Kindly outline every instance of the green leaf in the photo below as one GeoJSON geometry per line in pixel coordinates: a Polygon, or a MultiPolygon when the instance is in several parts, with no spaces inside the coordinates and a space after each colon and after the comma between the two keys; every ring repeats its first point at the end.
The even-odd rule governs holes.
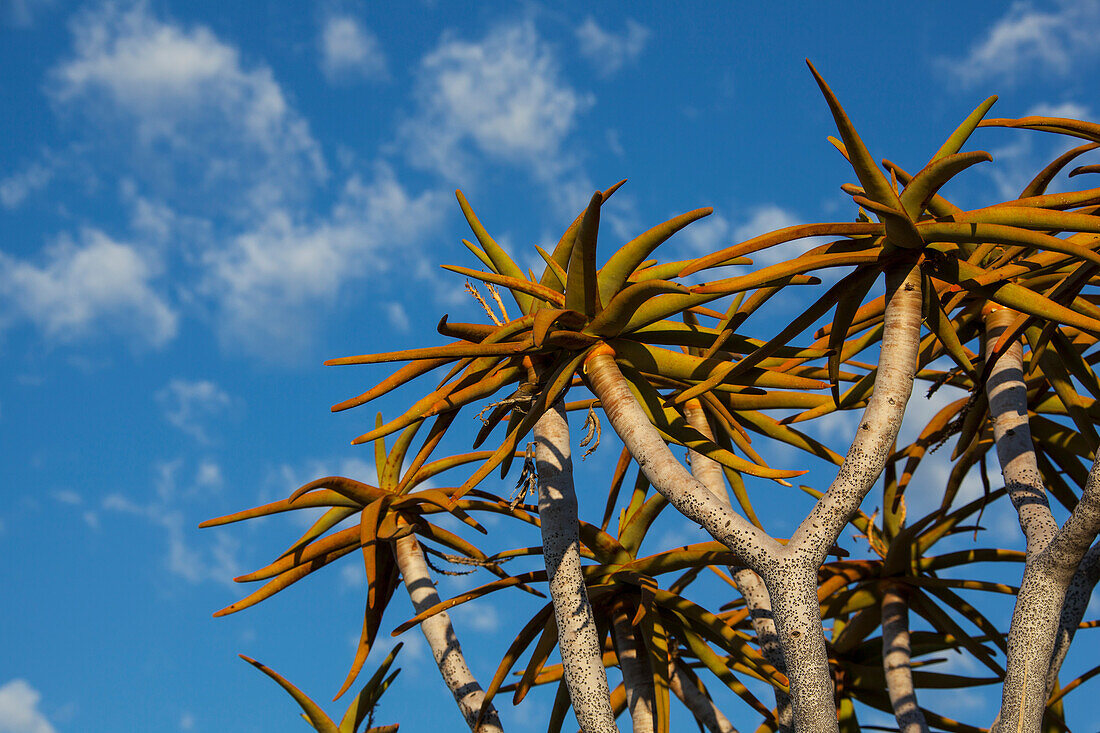
{"type": "MultiPolygon", "coordinates": [[[[488,233],[472,209],[462,192],[456,190],[456,195],[464,216],[469,224],[479,243],[493,264],[493,269],[500,275],[526,281],[523,271],[513,262],[506,252],[488,233]]],[[[522,312],[526,314],[530,311],[532,301],[528,294],[522,291],[512,290],[513,295],[522,312]]]]}
{"type": "Polygon", "coordinates": [[[598,191],[593,194],[577,232],[576,242],[572,248],[568,269],[564,306],[568,309],[584,313],[589,319],[594,318],[602,307],[600,303],[596,273],[596,248],[600,216],[600,209],[603,199],[602,194],[598,191]]]}
{"type": "Polygon", "coordinates": [[[309,723],[320,733],[342,733],[318,705],[314,702],[299,689],[277,673],[261,663],[242,654],[241,658],[268,676],[293,697],[302,709],[309,723]]]}
{"type": "Polygon", "coordinates": [[[655,249],[677,232],[693,222],[709,215],[713,212],[713,208],[707,207],[687,212],[654,227],[624,245],[610,257],[598,274],[600,299],[604,303],[610,303],[612,298],[616,296],[628,279],[655,249]]]}

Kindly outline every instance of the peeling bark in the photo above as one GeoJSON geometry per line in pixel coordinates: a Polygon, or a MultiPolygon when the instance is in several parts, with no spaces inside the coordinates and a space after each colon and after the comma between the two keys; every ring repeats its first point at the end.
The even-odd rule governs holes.
{"type": "Polygon", "coordinates": [[[883,666],[889,696],[899,728],[899,733],[928,733],[928,727],[923,714],[918,705],[912,676],[909,625],[908,591],[902,584],[892,583],[886,587],[881,602],[882,618],[883,666]]]}
{"type": "MultiPolygon", "coordinates": [[[[474,729],[485,696],[481,687],[469,669],[448,614],[442,611],[421,622],[420,626],[446,685],[450,689],[467,724],[476,733],[501,733],[502,729],[497,712],[491,704],[480,725],[474,729]]],[[[438,604],[440,598],[431,577],[418,540],[413,534],[396,540],[394,553],[403,579],[416,612],[420,613],[438,604]]]]}
{"type": "Polygon", "coordinates": [[[538,503],[545,561],[559,634],[559,646],[567,685],[578,724],[584,733],[618,733],[594,617],[581,571],[578,528],[578,509],[573,480],[569,432],[563,405],[560,401],[542,415],[534,426],[535,461],[538,478],[538,503]]]}

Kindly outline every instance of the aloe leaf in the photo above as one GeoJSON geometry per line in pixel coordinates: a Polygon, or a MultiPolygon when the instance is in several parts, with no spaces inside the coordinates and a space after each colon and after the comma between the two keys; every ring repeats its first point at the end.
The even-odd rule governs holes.
{"type": "Polygon", "coordinates": [[[1065,166],[1081,155],[1085,153],[1100,147],[1100,143],[1092,142],[1074,148],[1057,157],[1032,179],[1020,194],[1020,198],[1026,198],[1044,194],[1048,186],[1055,176],[1063,170],[1065,166]]]}
{"type": "Polygon", "coordinates": [[[234,582],[246,583],[272,578],[296,567],[307,565],[317,560],[320,564],[327,564],[337,557],[347,554],[358,548],[360,531],[357,525],[300,547],[300,551],[284,554],[268,565],[255,571],[233,578],[234,582]]]}
{"type": "MultiPolygon", "coordinates": [[[[511,259],[503,248],[493,240],[476,215],[460,190],[455,192],[464,216],[469,224],[479,243],[493,264],[493,269],[500,275],[526,281],[523,272],[511,259]]],[[[513,295],[518,305],[523,313],[528,313],[531,308],[531,299],[525,292],[513,290],[513,295]]]]}
{"type": "Polygon", "coordinates": [[[615,294],[600,313],[590,322],[584,331],[603,337],[612,337],[618,335],[627,325],[640,306],[647,301],[658,295],[671,293],[686,294],[690,292],[686,287],[670,281],[662,280],[648,280],[632,284],[615,294]]]}
{"type": "Polygon", "coordinates": [[[515,450],[519,440],[533,428],[534,424],[551,405],[564,393],[571,383],[573,374],[589,353],[585,350],[567,359],[560,360],[558,365],[552,371],[547,383],[518,425],[511,430],[501,445],[482,466],[459,487],[451,501],[456,501],[486,477],[494,469],[515,454],[515,450]]]}
{"type": "Polygon", "coordinates": [[[337,412],[364,404],[393,390],[424,374],[452,361],[452,358],[439,358],[433,359],[420,360],[405,365],[374,387],[358,396],[336,404],[331,407],[331,412],[337,412]]]}
{"type": "Polygon", "coordinates": [[[558,643],[558,629],[555,617],[551,614],[547,616],[542,631],[529,660],[528,664],[515,688],[512,704],[517,705],[522,701],[529,691],[537,675],[558,643]]]}
{"type": "Polygon", "coordinates": [[[314,701],[307,696],[299,689],[273,670],[253,659],[241,654],[241,658],[272,679],[289,694],[301,707],[309,723],[320,733],[341,733],[339,729],[314,701]]]}
{"type": "MultiPolygon", "coordinates": [[[[381,555],[375,572],[368,575],[368,599],[364,613],[363,625],[354,659],[344,682],[335,696],[334,700],[342,696],[355,681],[376,639],[381,623],[382,615],[399,581],[399,574],[391,554],[381,555]]],[[[364,558],[368,555],[368,550],[376,545],[363,547],[364,558]]]]}
{"type": "Polygon", "coordinates": [[[869,199],[882,207],[883,222],[889,239],[900,246],[908,248],[920,248],[923,243],[910,218],[906,213],[894,189],[876,164],[835,95],[813,65],[807,59],[807,64],[825,97],[844,144],[847,156],[869,199]]]}
{"type": "Polygon", "coordinates": [[[998,127],[1021,128],[1067,135],[1080,138],[1094,142],[1100,142],[1100,124],[1065,118],[1030,116],[1016,119],[993,118],[982,121],[979,126],[984,127],[998,127]]]}
{"type": "Polygon", "coordinates": [[[548,603],[539,610],[525,625],[516,636],[505,653],[485,693],[484,699],[478,717],[478,725],[489,709],[494,698],[507,676],[522,654],[540,632],[545,633],[545,626],[548,622],[553,623],[552,617],[553,609],[552,603],[548,603]]]}
{"type": "Polygon", "coordinates": [[[262,505],[201,522],[197,527],[204,528],[220,526],[253,518],[267,516],[303,508],[307,508],[345,506],[357,510],[360,505],[332,491],[319,491],[307,497],[298,500],[293,504],[286,499],[262,505]]]}
{"type": "Polygon", "coordinates": [[[341,733],[355,733],[377,703],[382,694],[401,670],[396,670],[387,679],[386,675],[403,646],[403,642],[399,642],[394,647],[349,706],[338,727],[341,733]]]}
{"type": "Polygon", "coordinates": [[[496,269],[490,257],[486,254],[484,250],[480,247],[465,239],[461,239],[463,244],[482,263],[482,265],[489,269],[496,269]]]}
{"type": "Polygon", "coordinates": [[[881,235],[885,232],[882,224],[869,222],[832,222],[794,225],[763,234],[693,261],[681,270],[680,276],[685,277],[707,268],[717,266],[730,259],[750,254],[773,246],[800,239],[822,236],[870,236],[881,235]]]}
{"type": "MultiPolygon", "coordinates": [[[[856,314],[862,303],[864,298],[876,281],[879,273],[879,267],[859,268],[839,281],[830,291],[837,290],[831,298],[836,304],[828,346],[830,353],[827,364],[831,389],[835,403],[838,407],[840,403],[839,386],[839,375],[843,344],[856,314]]],[[[819,302],[824,301],[825,296],[819,302]]]]}
{"type": "Polygon", "coordinates": [[[607,304],[620,291],[627,280],[655,249],[677,232],[693,222],[710,215],[713,211],[709,206],[684,213],[652,228],[625,244],[609,258],[598,274],[600,299],[607,304]]]}
{"type": "Polygon", "coordinates": [[[900,194],[899,199],[909,217],[914,220],[924,211],[932,197],[937,194],[938,190],[953,177],[967,168],[978,163],[992,161],[992,156],[983,150],[966,153],[958,153],[934,158],[925,168],[918,172],[900,194]]]}
{"type": "Polygon", "coordinates": [[[603,199],[602,194],[597,191],[592,197],[577,232],[576,241],[572,249],[567,272],[567,281],[564,302],[566,308],[584,313],[589,319],[596,316],[601,307],[596,276],[596,245],[598,236],[600,209],[603,199]]]}
{"type": "MultiPolygon", "coordinates": [[[[508,276],[485,272],[463,267],[451,265],[441,265],[442,269],[506,288],[511,291],[517,300],[523,295],[534,297],[556,305],[560,307],[563,303],[563,295],[551,289],[530,281],[523,277],[508,276]]],[[[526,297],[525,302],[530,303],[532,298],[526,297]]]]}
{"type": "Polygon", "coordinates": [[[514,382],[524,376],[523,367],[505,367],[464,388],[455,390],[442,394],[435,392],[430,395],[435,400],[429,405],[424,405],[425,400],[419,401],[404,414],[375,429],[357,437],[352,441],[353,445],[360,444],[371,441],[382,435],[387,435],[402,429],[415,422],[443,413],[459,409],[464,406],[492,395],[505,385],[514,382]]]}
{"type": "Polygon", "coordinates": [[[948,138],[932,158],[935,161],[958,153],[993,105],[998,99],[997,95],[993,95],[984,100],[959,126],[948,138]]]}

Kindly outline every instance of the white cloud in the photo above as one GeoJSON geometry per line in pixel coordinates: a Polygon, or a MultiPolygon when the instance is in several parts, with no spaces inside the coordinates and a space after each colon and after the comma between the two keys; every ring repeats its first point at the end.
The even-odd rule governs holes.
{"type": "Polygon", "coordinates": [[[563,155],[562,142],[576,124],[576,118],[593,104],[593,98],[572,88],[561,78],[556,58],[530,21],[495,27],[481,42],[469,42],[446,35],[438,48],[422,60],[415,92],[420,109],[405,125],[402,133],[411,161],[455,180],[468,176],[469,166],[479,156],[530,168],[543,180],[555,179],[563,168],[575,165],[563,155]]]}
{"type": "Polygon", "coordinates": [[[33,193],[44,188],[52,178],[53,171],[41,163],[35,161],[25,168],[10,175],[0,180],[0,204],[9,209],[14,209],[20,205],[33,193]]]}
{"type": "Polygon", "coordinates": [[[207,275],[200,289],[219,304],[222,342],[260,354],[277,345],[286,353],[300,349],[308,340],[310,319],[315,306],[333,304],[352,279],[378,275],[411,253],[418,241],[441,222],[449,203],[441,192],[426,192],[414,197],[396,180],[390,167],[379,165],[371,182],[365,182],[357,176],[348,181],[329,218],[303,222],[285,209],[274,209],[254,228],[238,236],[226,246],[206,255],[207,275]]]}
{"type": "Polygon", "coordinates": [[[580,51],[595,67],[599,76],[608,77],[614,74],[625,65],[634,61],[640,56],[651,34],[648,28],[631,19],[627,19],[625,30],[619,35],[603,30],[590,15],[574,33],[580,45],[580,51]]]}
{"type": "Polygon", "coordinates": [[[207,459],[200,462],[199,466],[196,472],[195,482],[198,487],[218,489],[223,485],[224,481],[220,465],[213,461],[207,459]]]}
{"type": "Polygon", "coordinates": [[[195,198],[201,190],[215,193],[245,188],[253,206],[261,208],[299,193],[302,187],[325,177],[327,168],[305,120],[291,108],[268,66],[245,67],[236,48],[219,40],[207,27],[188,28],[155,18],[144,1],[123,6],[109,2],[100,9],[79,14],[73,22],[74,54],[53,70],[50,92],[54,100],[112,128],[108,139],[134,145],[148,184],[169,188],[174,183],[179,196],[195,198]]]}
{"type": "Polygon", "coordinates": [[[115,241],[97,229],[82,230],[80,244],[65,237],[45,251],[45,264],[40,266],[0,253],[0,301],[8,313],[27,320],[42,329],[48,338],[60,341],[71,341],[88,336],[100,330],[131,331],[136,338],[152,346],[162,346],[176,336],[178,315],[152,286],[152,281],[159,273],[159,266],[149,254],[131,245],[115,241]]]}
{"type": "Polygon", "coordinates": [[[321,67],[327,79],[332,83],[358,78],[369,79],[385,79],[388,75],[386,59],[376,36],[353,17],[333,15],[325,19],[320,35],[321,67]]]}
{"type": "Polygon", "coordinates": [[[385,304],[384,311],[391,326],[398,331],[405,332],[409,331],[410,327],[410,322],[408,314],[403,304],[396,301],[385,304]]]}
{"type": "Polygon", "coordinates": [[[1038,10],[1029,2],[1014,2],[1006,14],[993,24],[988,33],[973,45],[964,58],[945,61],[951,74],[961,83],[969,85],[993,79],[1014,82],[1024,75],[1061,76],[1068,74],[1076,63],[1097,53],[1096,37],[1100,32],[1100,2],[1096,0],[1061,0],[1052,10],[1038,10]]]}
{"type": "Polygon", "coordinates": [[[55,733],[55,728],[38,708],[41,694],[24,679],[13,679],[0,687],[0,733],[55,733]]]}
{"type": "Polygon", "coordinates": [[[78,505],[82,504],[82,498],[80,494],[75,491],[66,489],[53,492],[53,497],[60,503],[71,505],[78,505]]]}
{"type": "MultiPolygon", "coordinates": [[[[197,521],[186,516],[181,506],[182,500],[199,495],[203,485],[197,484],[186,488],[181,492],[176,487],[176,474],[182,466],[182,459],[153,466],[156,477],[154,481],[155,499],[146,504],[140,504],[121,494],[110,494],[103,499],[101,507],[104,512],[135,516],[158,528],[168,544],[164,565],[173,574],[193,584],[210,581],[232,586],[232,578],[241,574],[241,542],[228,532],[204,533],[196,527],[197,521]]],[[[201,480],[202,472],[201,465],[198,474],[201,480]]]]}
{"type": "Polygon", "coordinates": [[[181,716],[179,722],[179,728],[184,731],[193,730],[195,725],[195,719],[193,714],[189,712],[184,712],[181,716]]]}
{"type": "Polygon", "coordinates": [[[1039,116],[1088,120],[1092,118],[1090,110],[1085,106],[1075,102],[1068,101],[1056,104],[1046,103],[1037,104],[1029,109],[1024,116],[1039,116]]]}
{"type": "MultiPolygon", "coordinates": [[[[156,400],[164,412],[165,419],[172,425],[203,443],[209,443],[210,439],[202,423],[226,412],[233,404],[232,398],[215,383],[207,380],[189,380],[176,378],[172,380],[156,394],[156,400]]],[[[211,478],[220,478],[220,469],[213,463],[213,474],[204,462],[199,470],[200,483],[209,484],[211,478]]]]}
{"type": "MultiPolygon", "coordinates": [[[[794,214],[775,204],[768,203],[749,209],[747,217],[738,223],[732,222],[720,213],[715,213],[687,227],[676,236],[682,239],[695,254],[703,254],[720,250],[748,240],[765,233],[797,224],[799,220],[794,214]]],[[[816,245],[816,241],[799,240],[793,243],[781,245],[749,255],[753,260],[755,270],[796,256],[816,245]]]]}
{"type": "Polygon", "coordinates": [[[1,4],[3,8],[3,16],[8,23],[18,27],[28,27],[33,25],[35,15],[54,4],[52,0],[4,0],[1,4]]]}

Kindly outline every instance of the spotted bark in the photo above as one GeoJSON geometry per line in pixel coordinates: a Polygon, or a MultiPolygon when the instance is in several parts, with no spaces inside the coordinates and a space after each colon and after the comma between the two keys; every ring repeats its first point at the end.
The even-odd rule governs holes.
{"type": "Polygon", "coordinates": [[[696,686],[696,682],[683,672],[678,663],[674,660],[670,664],[670,670],[669,685],[670,689],[692,713],[698,723],[711,733],[738,733],[738,731],[715,704],[712,699],[696,686]]]}
{"type": "Polygon", "coordinates": [[[881,602],[882,619],[883,668],[888,692],[900,733],[929,733],[923,713],[918,705],[911,667],[911,649],[910,645],[908,593],[905,587],[897,583],[886,586],[881,602]]]}
{"type": "Polygon", "coordinates": [[[906,262],[888,272],[884,331],[874,391],[854,440],[835,480],[785,547],[731,509],[677,461],[634,398],[609,349],[596,350],[586,361],[585,369],[591,389],[600,400],[609,421],[651,484],[683,514],[700,525],[737,555],[740,562],[760,574],[770,594],[778,638],[787,665],[794,726],[799,733],[837,733],[838,727],[817,591],[817,571],[840,534],[882,472],[897,434],[912,390],[919,343],[922,298],[919,267],[906,262]]]}
{"type": "Polygon", "coordinates": [[[579,550],[579,530],[577,501],[574,487],[568,426],[563,405],[560,401],[542,415],[534,427],[535,461],[538,478],[538,501],[544,556],[559,635],[559,646],[567,685],[578,724],[584,733],[619,733],[610,701],[610,693],[602,658],[602,650],[581,569],[579,550]]]}
{"type": "MultiPolygon", "coordinates": [[[[786,675],[786,667],[776,630],[770,598],[767,589],[758,574],[750,568],[730,566],[728,570],[746,604],[761,653],[780,672],[786,675]]],[[[732,508],[723,471],[720,464],[704,455],[690,450],[689,457],[692,474],[704,484],[718,498],[732,508]]],[[[684,411],[689,424],[708,438],[714,440],[714,432],[698,399],[691,399],[684,404],[684,411]]],[[[792,713],[789,695],[781,689],[775,687],[776,715],[780,733],[789,733],[792,725],[792,713]]]]}
{"type": "MultiPolygon", "coordinates": [[[[446,685],[450,689],[467,724],[474,733],[501,733],[502,729],[496,709],[490,705],[479,726],[475,728],[484,697],[484,692],[467,665],[458,639],[448,614],[442,611],[421,621],[420,626],[446,685]]],[[[412,603],[418,614],[440,603],[440,598],[431,577],[418,540],[413,534],[399,539],[395,542],[395,556],[412,603]]]]}
{"type": "Polygon", "coordinates": [[[654,690],[652,673],[648,664],[640,653],[638,641],[625,608],[619,608],[614,612],[612,629],[615,639],[615,646],[620,668],[622,672],[627,701],[627,709],[631,715],[633,733],[653,733],[655,729],[654,718],[654,690]]]}
{"type": "MultiPolygon", "coordinates": [[[[1041,725],[1066,593],[1100,527],[1100,456],[1093,466],[1076,508],[1060,529],[1053,517],[1033,448],[1028,420],[1026,386],[1023,379],[1023,347],[1017,340],[992,366],[985,386],[989,401],[995,444],[1007,492],[1016,510],[1026,542],[1025,568],[1010,627],[1007,645],[1007,664],[1000,711],[992,731],[1039,732],[1041,725]]],[[[1014,319],[1014,312],[997,308],[986,315],[986,359],[992,359],[995,343],[1014,319]]]]}

